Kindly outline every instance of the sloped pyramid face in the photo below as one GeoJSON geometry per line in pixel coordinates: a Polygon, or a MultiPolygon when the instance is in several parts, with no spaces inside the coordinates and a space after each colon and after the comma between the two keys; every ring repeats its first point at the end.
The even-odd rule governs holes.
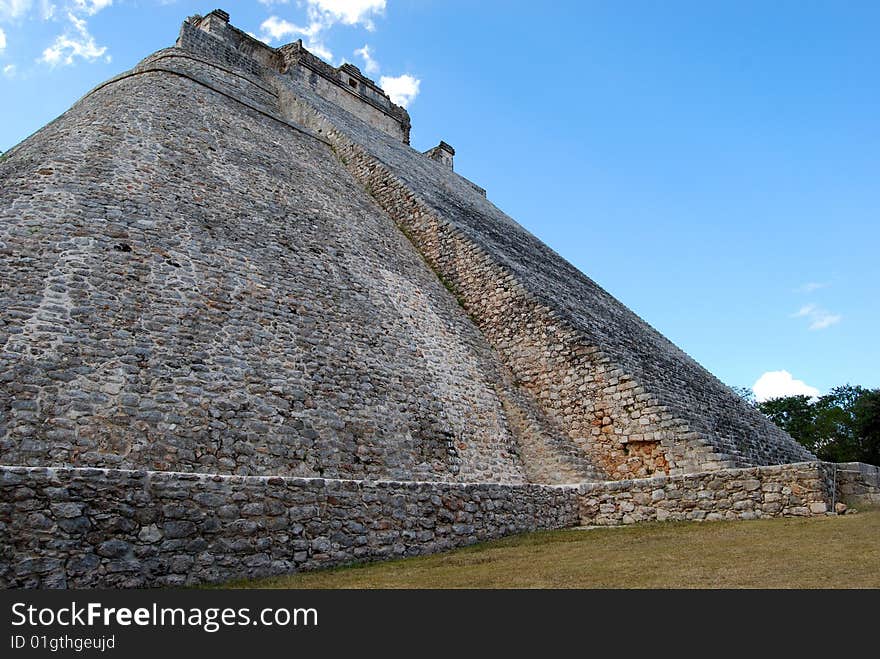
{"type": "Polygon", "coordinates": [[[475,185],[408,145],[409,117],[352,67],[333,69],[294,45],[276,50],[249,38],[216,13],[187,20],[177,44],[91,92],[65,114],[4,156],[0,176],[0,465],[115,468],[245,475],[516,483],[566,483],[809,460],[813,457],[640,319],[491,204],[475,185]]]}

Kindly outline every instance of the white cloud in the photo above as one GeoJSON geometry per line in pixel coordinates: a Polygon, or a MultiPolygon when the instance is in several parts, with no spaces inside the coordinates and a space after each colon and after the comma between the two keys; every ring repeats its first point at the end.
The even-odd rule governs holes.
{"type": "Polygon", "coordinates": [[[818,389],[808,385],[803,381],[794,379],[792,375],[785,370],[765,372],[752,386],[756,401],[761,402],[781,397],[797,395],[805,395],[816,398],[820,393],[818,389]]]}
{"type": "MultiPolygon", "coordinates": [[[[11,20],[23,18],[33,13],[42,20],[50,20],[55,16],[57,5],[50,0],[40,0],[36,3],[32,0],[0,0],[0,20],[11,20]]],[[[65,10],[77,14],[83,14],[89,16],[95,15],[104,9],[113,5],[114,0],[67,0],[62,3],[65,10]]]]}
{"type": "MultiPolygon", "coordinates": [[[[303,37],[306,41],[306,48],[325,60],[332,60],[333,55],[323,42],[322,34],[338,23],[349,25],[361,25],[370,31],[376,28],[372,18],[385,12],[386,0],[306,0],[307,27],[292,23],[275,15],[271,16],[261,24],[262,38],[268,42],[278,42],[289,37],[303,37]]],[[[288,0],[257,0],[267,7],[289,4],[288,0]]],[[[296,3],[302,7],[301,2],[296,3]]]]}
{"type": "Polygon", "coordinates": [[[386,5],[386,0],[308,0],[310,14],[316,13],[322,16],[329,25],[338,22],[349,25],[361,24],[371,32],[375,27],[371,16],[384,13],[386,5]]]}
{"type": "Polygon", "coordinates": [[[814,282],[808,282],[797,288],[795,292],[806,293],[811,293],[821,289],[829,287],[830,284],[826,283],[814,282]]]}
{"type": "Polygon", "coordinates": [[[271,16],[261,24],[261,30],[270,37],[275,40],[280,40],[288,36],[303,36],[309,38],[317,37],[324,27],[320,23],[314,22],[310,23],[308,27],[302,27],[280,18],[276,16],[271,16]]]}
{"type": "Polygon", "coordinates": [[[307,28],[297,25],[273,15],[267,19],[261,24],[262,38],[265,42],[281,41],[288,37],[304,37],[306,41],[305,47],[316,55],[326,60],[332,60],[333,54],[323,43],[319,36],[325,26],[318,22],[311,22],[307,28]]]}
{"type": "Polygon", "coordinates": [[[364,69],[366,73],[371,74],[379,73],[380,67],[378,63],[373,57],[369,45],[365,44],[362,48],[355,50],[354,54],[361,57],[364,61],[364,69]]]}
{"type": "Polygon", "coordinates": [[[0,31],[0,53],[1,53],[5,50],[7,41],[6,42],[6,37],[5,33],[1,28],[0,31]]]}
{"type": "Polygon", "coordinates": [[[97,46],[93,37],[88,31],[86,21],[77,17],[72,13],[68,12],[68,18],[74,31],[68,31],[58,36],[53,44],[44,50],[43,54],[38,61],[45,63],[53,67],[60,64],[69,65],[73,64],[77,56],[87,61],[93,61],[103,56],[108,48],[97,46]]]}
{"type": "Polygon", "coordinates": [[[49,0],[0,0],[0,22],[19,22],[23,20],[58,21],[66,22],[67,26],[44,51],[38,61],[54,66],[60,64],[72,64],[77,57],[91,62],[102,57],[109,62],[111,57],[105,55],[107,48],[98,46],[92,36],[88,31],[85,19],[95,15],[114,4],[114,0],[60,0],[56,3],[49,0]]]}
{"type": "Polygon", "coordinates": [[[298,35],[307,35],[308,28],[303,28],[278,17],[273,15],[268,18],[261,24],[260,28],[264,35],[270,40],[279,41],[287,36],[298,35]]]}
{"type": "Polygon", "coordinates": [[[419,94],[421,81],[409,74],[405,74],[395,77],[382,76],[380,80],[380,86],[389,96],[393,102],[405,108],[407,108],[419,94]]]}
{"type": "MultiPolygon", "coordinates": [[[[273,14],[261,24],[260,38],[272,44],[301,37],[307,49],[322,58],[332,62],[333,54],[325,43],[324,36],[329,29],[336,25],[360,26],[368,30],[376,29],[374,20],[385,13],[387,0],[258,0],[265,7],[295,6],[305,10],[306,17],[300,22],[292,22],[273,14]]],[[[119,3],[108,0],[0,0],[0,22],[23,18],[47,20],[67,20],[68,26],[44,51],[39,61],[52,66],[73,64],[76,60],[93,61],[103,58],[109,61],[106,47],[98,45],[88,30],[85,19],[119,3]]],[[[400,104],[410,104],[418,93],[419,81],[411,76],[389,78],[389,87],[400,104]]],[[[354,52],[363,59],[365,72],[376,75],[381,68],[366,45],[354,52]]],[[[0,52],[5,48],[5,34],[0,43],[0,52]]],[[[175,0],[159,0],[164,3],[175,0]]]]}
{"type": "Polygon", "coordinates": [[[310,41],[306,43],[306,47],[310,52],[327,61],[332,61],[333,55],[329,49],[320,42],[314,41],[310,41]]]}
{"type": "Polygon", "coordinates": [[[809,330],[819,330],[828,328],[841,322],[842,316],[838,314],[830,314],[823,312],[823,314],[814,319],[810,325],[809,330]]]}
{"type": "Polygon", "coordinates": [[[113,4],[113,0],[73,0],[73,2],[75,9],[83,12],[90,16],[96,14],[105,8],[113,4]]]}
{"type": "Polygon", "coordinates": [[[12,79],[16,76],[16,67],[14,64],[10,64],[3,67],[2,72],[4,77],[12,79]]]}
{"type": "Polygon", "coordinates": [[[32,0],[0,0],[0,19],[6,20],[10,20],[22,17],[31,9],[32,4],[32,0]]]}
{"type": "Polygon", "coordinates": [[[802,308],[791,316],[794,318],[806,318],[810,321],[809,330],[819,330],[827,328],[837,324],[842,320],[842,316],[838,314],[833,313],[815,304],[811,303],[800,307],[802,308]]]}

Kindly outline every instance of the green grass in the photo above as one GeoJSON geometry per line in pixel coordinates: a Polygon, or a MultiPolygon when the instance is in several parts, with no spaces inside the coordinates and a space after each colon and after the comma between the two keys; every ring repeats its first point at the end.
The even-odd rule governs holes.
{"type": "Polygon", "coordinates": [[[759,588],[880,588],[880,509],[847,516],[702,523],[655,523],[615,528],[542,532],[499,540],[436,555],[318,571],[256,581],[233,583],[231,587],[264,588],[759,588]]]}

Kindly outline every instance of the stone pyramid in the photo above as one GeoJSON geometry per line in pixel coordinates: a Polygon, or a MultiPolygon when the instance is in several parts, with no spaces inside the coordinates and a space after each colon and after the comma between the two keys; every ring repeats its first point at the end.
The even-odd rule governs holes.
{"type": "Polygon", "coordinates": [[[410,116],[352,64],[334,68],[306,51],[300,41],[274,50],[230,25],[226,12],[187,18],[176,44],[92,90],[68,111],[3,156],[0,181],[0,464],[18,467],[236,476],[452,483],[555,484],[616,480],[813,460],[807,452],[659,333],[492,204],[483,189],[453,171],[454,149],[444,142],[424,154],[409,146],[410,116]]]}

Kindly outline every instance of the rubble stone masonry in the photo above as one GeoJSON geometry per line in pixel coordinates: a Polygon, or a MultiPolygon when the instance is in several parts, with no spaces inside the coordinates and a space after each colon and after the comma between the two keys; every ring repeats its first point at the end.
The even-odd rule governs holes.
{"type": "Polygon", "coordinates": [[[863,465],[825,466],[645,322],[493,205],[483,189],[452,170],[452,147],[426,154],[409,146],[410,116],[354,66],[331,67],[296,43],[275,50],[230,25],[225,11],[187,19],[176,43],[91,91],[64,114],[0,158],[0,466],[0,587],[162,586],[216,582],[440,550],[524,531],[669,519],[711,520],[825,514],[844,495],[871,501],[880,489],[876,469],[863,465]]]}
{"type": "Polygon", "coordinates": [[[191,585],[261,577],[358,562],[431,553],[520,532],[588,525],[618,525],[644,521],[683,520],[702,521],[824,515],[834,507],[833,465],[813,462],[614,482],[564,486],[368,481],[190,474],[163,472],[0,466],[0,587],[131,587],[191,585]]]}

